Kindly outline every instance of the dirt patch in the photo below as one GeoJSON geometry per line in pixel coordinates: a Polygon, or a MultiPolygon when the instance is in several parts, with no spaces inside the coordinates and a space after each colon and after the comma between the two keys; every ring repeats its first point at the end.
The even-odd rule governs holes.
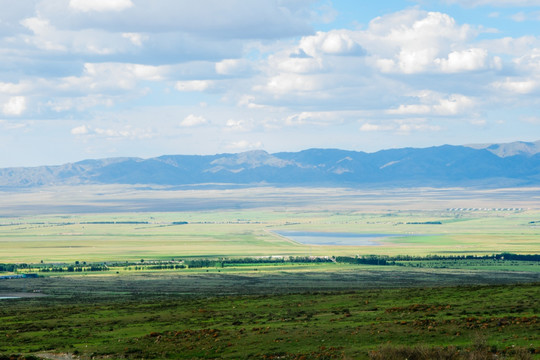
{"type": "Polygon", "coordinates": [[[37,353],[36,356],[46,359],[55,360],[78,360],[81,358],[78,356],[73,354],[67,353],[52,353],[44,352],[42,353],[37,353]]]}
{"type": "Polygon", "coordinates": [[[5,299],[16,298],[26,298],[43,297],[48,296],[40,292],[25,293],[15,292],[6,293],[0,292],[0,299],[5,298],[5,299]]]}

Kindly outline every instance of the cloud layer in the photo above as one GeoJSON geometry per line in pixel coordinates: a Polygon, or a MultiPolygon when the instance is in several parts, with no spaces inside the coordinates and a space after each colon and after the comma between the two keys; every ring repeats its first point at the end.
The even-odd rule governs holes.
{"type": "MultiPolygon", "coordinates": [[[[448,0],[432,1],[429,9],[403,1],[403,9],[354,23],[339,24],[340,14],[327,2],[304,0],[208,0],[197,2],[170,0],[41,0],[18,2],[0,0],[5,10],[0,15],[0,108],[3,150],[8,146],[34,147],[37,153],[54,137],[66,146],[62,152],[49,154],[50,163],[72,160],[58,154],[72,154],[78,158],[117,155],[150,156],[165,153],[209,153],[266,147],[269,151],[296,150],[307,147],[342,147],[360,150],[450,142],[459,143],[528,139],[539,122],[525,120],[536,118],[540,85],[540,39],[536,26],[521,32],[493,26],[493,8],[515,22],[538,20],[514,16],[524,9],[540,7],[539,1],[472,1],[448,0]],[[448,5],[461,6],[461,11],[486,11],[476,24],[448,12],[448,5]]],[[[15,160],[28,165],[29,159],[22,157],[4,161],[3,167],[15,160]]]]}

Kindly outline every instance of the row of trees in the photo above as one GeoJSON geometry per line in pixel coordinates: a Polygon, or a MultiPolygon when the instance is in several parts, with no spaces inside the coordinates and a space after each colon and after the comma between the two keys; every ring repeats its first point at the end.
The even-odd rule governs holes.
{"type": "Polygon", "coordinates": [[[501,253],[490,255],[430,255],[424,256],[402,255],[391,256],[383,255],[376,255],[324,257],[307,257],[295,256],[275,258],[269,257],[257,258],[249,257],[233,259],[224,258],[218,259],[192,259],[183,261],[153,261],[145,263],[143,259],[138,263],[112,263],[108,265],[104,263],[88,264],[77,261],[73,264],[66,265],[56,264],[51,266],[47,264],[31,265],[25,263],[17,264],[0,264],[0,272],[16,272],[21,269],[34,269],[41,272],[72,272],[95,271],[108,271],[112,267],[120,266],[124,267],[145,264],[144,268],[150,270],[194,268],[217,267],[221,268],[228,265],[253,264],[311,263],[324,263],[331,262],[355,264],[382,265],[403,265],[402,262],[413,261],[449,261],[472,260],[500,260],[519,261],[540,262],[540,254],[523,254],[501,253]]]}
{"type": "Polygon", "coordinates": [[[111,269],[105,265],[91,265],[86,267],[69,265],[69,266],[65,267],[59,266],[48,267],[44,267],[39,269],[40,272],[87,272],[104,271],[108,271],[111,269]]]}

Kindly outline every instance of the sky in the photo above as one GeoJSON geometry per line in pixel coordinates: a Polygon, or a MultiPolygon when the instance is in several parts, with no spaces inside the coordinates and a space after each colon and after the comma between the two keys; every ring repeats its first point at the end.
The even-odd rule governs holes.
{"type": "Polygon", "coordinates": [[[371,152],[390,148],[540,140],[540,0],[400,0],[370,1],[348,0],[199,0],[0,0],[0,167],[55,165],[92,158],[125,157],[152,157],[167,154],[204,154],[233,153],[261,149],[271,153],[316,148],[334,148],[371,152]]]}

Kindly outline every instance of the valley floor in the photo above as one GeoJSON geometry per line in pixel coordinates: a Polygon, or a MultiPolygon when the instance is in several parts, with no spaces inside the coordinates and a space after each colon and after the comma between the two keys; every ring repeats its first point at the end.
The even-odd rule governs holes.
{"type": "Polygon", "coordinates": [[[112,274],[60,276],[3,280],[0,289],[13,292],[39,292],[42,296],[0,301],[0,358],[23,353],[27,358],[130,359],[214,359],[218,358],[289,359],[384,359],[405,358],[417,354],[419,359],[429,359],[444,354],[449,359],[469,359],[480,354],[486,359],[505,358],[527,359],[540,357],[540,279],[538,273],[502,272],[463,271],[422,269],[382,270],[358,266],[329,269],[325,263],[318,272],[313,268],[308,271],[253,271],[219,272],[215,269],[200,269],[187,275],[164,271],[112,274]]]}

